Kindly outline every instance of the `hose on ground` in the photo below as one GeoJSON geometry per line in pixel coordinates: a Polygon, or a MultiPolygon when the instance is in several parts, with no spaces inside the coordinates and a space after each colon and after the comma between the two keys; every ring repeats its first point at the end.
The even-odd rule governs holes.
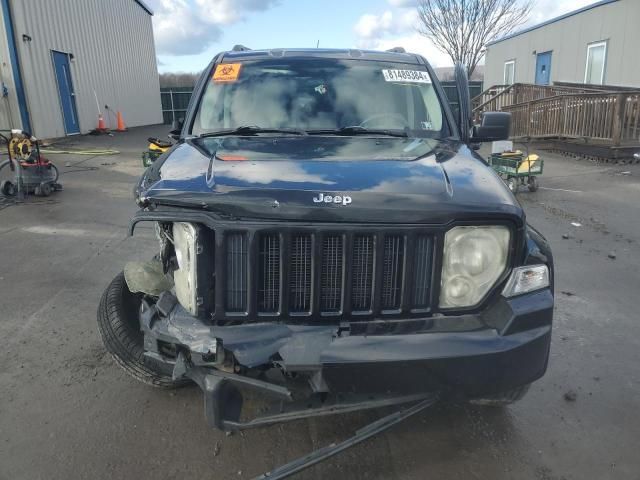
{"type": "Polygon", "coordinates": [[[93,156],[112,155],[116,155],[120,154],[120,151],[111,149],[105,149],[83,150],[68,149],[66,150],[52,149],[41,147],[41,152],[47,154],[58,154],[81,155],[89,155],[93,156]]]}

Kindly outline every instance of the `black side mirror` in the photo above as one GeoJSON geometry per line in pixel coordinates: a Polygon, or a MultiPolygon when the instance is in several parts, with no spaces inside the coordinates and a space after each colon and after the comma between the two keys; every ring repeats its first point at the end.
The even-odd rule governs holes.
{"type": "Polygon", "coordinates": [[[172,126],[172,130],[171,130],[168,135],[171,140],[176,141],[180,140],[181,132],[184,124],[184,120],[185,119],[181,118],[179,119],[174,121],[172,126]]]}
{"type": "Polygon", "coordinates": [[[474,126],[471,142],[476,142],[474,143],[508,140],[510,134],[511,114],[507,112],[485,112],[482,116],[482,122],[480,126],[474,126]]]}

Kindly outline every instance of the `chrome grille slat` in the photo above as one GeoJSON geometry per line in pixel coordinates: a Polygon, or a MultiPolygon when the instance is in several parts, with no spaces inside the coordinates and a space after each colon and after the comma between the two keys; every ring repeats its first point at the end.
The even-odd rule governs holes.
{"type": "Polygon", "coordinates": [[[312,257],[312,239],[310,235],[306,234],[297,234],[292,237],[289,264],[290,279],[289,277],[290,311],[294,313],[301,313],[310,312],[311,301],[312,257]]]}
{"type": "Polygon", "coordinates": [[[259,256],[259,270],[258,305],[258,311],[264,313],[275,313],[279,311],[280,303],[280,239],[278,234],[264,234],[260,239],[259,256]]]}
{"type": "Polygon", "coordinates": [[[354,241],[352,255],[352,282],[351,303],[352,311],[369,311],[371,307],[374,266],[374,237],[370,235],[359,235],[354,237],[354,241]]]}
{"type": "Polygon", "coordinates": [[[248,285],[247,270],[247,258],[248,244],[246,234],[242,233],[232,233],[227,236],[227,262],[226,295],[226,308],[228,312],[245,312],[247,309],[247,289],[248,285]]]}
{"type": "Polygon", "coordinates": [[[429,299],[431,278],[432,268],[431,264],[432,248],[432,238],[423,235],[418,237],[417,236],[414,257],[415,261],[414,265],[414,286],[413,305],[418,308],[425,308],[429,306],[429,299]]]}
{"type": "Polygon", "coordinates": [[[332,313],[339,312],[342,307],[343,273],[343,239],[341,235],[331,235],[324,238],[322,249],[321,272],[320,310],[324,313],[332,313]]]}
{"type": "Polygon", "coordinates": [[[382,295],[382,300],[381,305],[383,309],[398,309],[400,306],[400,300],[402,283],[404,250],[404,238],[400,236],[387,236],[384,240],[383,263],[382,295]]]}

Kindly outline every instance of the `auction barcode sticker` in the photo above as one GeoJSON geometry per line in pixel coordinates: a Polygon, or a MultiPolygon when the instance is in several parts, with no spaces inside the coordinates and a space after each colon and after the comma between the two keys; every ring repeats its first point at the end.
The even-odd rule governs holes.
{"type": "Polygon", "coordinates": [[[432,83],[429,75],[427,71],[413,70],[387,69],[383,69],[382,71],[385,81],[390,82],[398,82],[421,83],[432,83]]]}

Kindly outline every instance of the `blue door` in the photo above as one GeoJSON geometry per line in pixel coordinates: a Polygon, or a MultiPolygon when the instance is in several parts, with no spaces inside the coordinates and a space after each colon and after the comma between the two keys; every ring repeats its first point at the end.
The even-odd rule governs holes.
{"type": "Polygon", "coordinates": [[[536,66],[535,81],[536,85],[549,85],[550,81],[550,74],[551,66],[552,52],[545,52],[537,54],[536,66]]]}
{"type": "Polygon", "coordinates": [[[52,56],[57,83],[65,129],[67,135],[80,133],[79,126],[72,80],[71,75],[68,54],[56,51],[52,51],[52,56]]]}

